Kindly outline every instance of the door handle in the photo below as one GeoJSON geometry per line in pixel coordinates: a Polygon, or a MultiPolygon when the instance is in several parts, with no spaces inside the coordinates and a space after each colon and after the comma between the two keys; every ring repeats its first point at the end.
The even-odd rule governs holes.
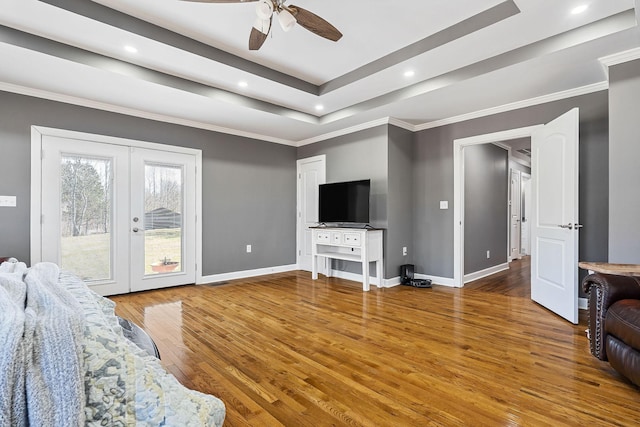
{"type": "Polygon", "coordinates": [[[574,224],[570,223],[566,225],[559,225],[558,227],[571,230],[573,229],[573,225],[574,224]]]}
{"type": "Polygon", "coordinates": [[[574,227],[575,229],[579,229],[585,227],[581,224],[575,224],[574,227]]]}
{"type": "Polygon", "coordinates": [[[140,230],[136,227],[135,227],[131,230],[136,233],[140,230]]]}

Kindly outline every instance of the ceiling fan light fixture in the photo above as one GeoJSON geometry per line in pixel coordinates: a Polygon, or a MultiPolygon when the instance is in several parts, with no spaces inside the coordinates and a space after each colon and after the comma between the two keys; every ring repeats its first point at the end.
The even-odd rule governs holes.
{"type": "Polygon", "coordinates": [[[283,9],[278,12],[278,19],[282,29],[286,32],[290,31],[296,24],[296,19],[287,9],[283,9]]]}
{"type": "Polygon", "coordinates": [[[253,27],[257,30],[266,35],[267,34],[269,33],[271,23],[269,19],[265,19],[257,18],[254,23],[253,27]]]}
{"type": "Polygon", "coordinates": [[[267,0],[263,0],[258,3],[256,7],[256,12],[258,17],[263,20],[267,20],[272,16],[273,12],[273,4],[272,2],[267,0]]]}

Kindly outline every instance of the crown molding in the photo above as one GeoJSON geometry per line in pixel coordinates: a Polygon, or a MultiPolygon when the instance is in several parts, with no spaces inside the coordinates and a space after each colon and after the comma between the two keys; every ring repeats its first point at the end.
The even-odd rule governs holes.
{"type": "Polygon", "coordinates": [[[0,82],[0,91],[4,91],[54,101],[121,114],[168,123],[206,130],[243,137],[291,146],[297,146],[294,141],[253,133],[206,123],[179,118],[116,105],[58,93],[2,82],[0,82]]]}
{"type": "Polygon", "coordinates": [[[607,79],[609,76],[609,68],[613,66],[621,64],[635,60],[640,59],[640,48],[636,48],[624,51],[614,54],[599,58],[599,61],[604,69],[607,79]]]}
{"type": "Polygon", "coordinates": [[[465,121],[479,118],[533,106],[551,102],[601,91],[608,89],[608,82],[604,81],[576,88],[511,103],[474,112],[422,124],[415,126],[415,131],[425,130],[465,121]]]}
{"type": "Polygon", "coordinates": [[[216,125],[173,117],[86,99],[8,83],[0,82],[0,91],[4,91],[101,110],[201,129],[260,140],[289,146],[298,147],[342,136],[383,125],[393,125],[414,132],[438,127],[537,105],[601,91],[608,89],[608,81],[598,83],[503,105],[435,121],[414,125],[403,120],[391,117],[386,117],[298,141],[293,141],[216,125]]]}
{"type": "Polygon", "coordinates": [[[640,59],[640,47],[620,52],[600,58],[599,60],[604,66],[609,67],[631,61],[635,60],[640,59]]]}

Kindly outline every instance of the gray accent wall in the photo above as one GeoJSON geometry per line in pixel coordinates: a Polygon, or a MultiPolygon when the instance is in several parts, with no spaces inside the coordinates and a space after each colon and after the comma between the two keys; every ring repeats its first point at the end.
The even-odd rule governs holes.
{"type": "Polygon", "coordinates": [[[609,234],[609,262],[640,264],[640,197],[638,197],[640,185],[640,124],[638,106],[640,98],[640,59],[609,67],[609,105],[610,109],[609,124],[609,234]]]}
{"type": "MultiPolygon", "coordinates": [[[[493,115],[417,132],[415,136],[414,157],[414,184],[415,214],[414,223],[416,272],[424,274],[448,278],[453,278],[453,141],[456,139],[546,123],[575,107],[580,108],[581,138],[581,147],[585,144],[603,144],[603,131],[589,125],[590,123],[606,121],[608,117],[608,95],[606,91],[594,93],[493,115]],[[449,210],[439,210],[439,200],[449,200],[449,210]],[[593,138],[597,142],[590,142],[593,138]]],[[[607,241],[601,237],[609,234],[607,222],[595,222],[581,231],[580,239],[586,239],[590,245],[606,247],[607,241]]],[[[597,169],[582,170],[580,177],[580,194],[590,194],[601,189],[600,184],[592,190],[593,181],[600,178],[607,168],[605,163],[597,169]]],[[[580,151],[580,163],[590,164],[601,159],[598,149],[586,149],[580,151]]],[[[606,205],[592,201],[588,206],[589,212],[580,213],[593,218],[602,218],[606,205]]],[[[578,256],[583,260],[583,253],[578,256]]]]}
{"type": "Polygon", "coordinates": [[[386,238],[385,267],[386,277],[391,278],[399,276],[399,267],[404,264],[413,264],[414,241],[413,224],[413,133],[404,129],[389,125],[388,132],[388,216],[388,228],[386,238]],[[407,247],[407,255],[403,257],[403,247],[407,247]]]}
{"type": "Polygon", "coordinates": [[[28,262],[30,251],[30,126],[35,125],[201,149],[203,157],[203,218],[203,275],[209,275],[292,264],[296,264],[296,148],[272,143],[144,119],[20,95],[0,91],[0,195],[17,195],[19,205],[15,208],[0,208],[0,256],[15,256],[28,262]],[[253,246],[253,253],[247,254],[245,250],[247,243],[253,246]]]}
{"type": "MultiPolygon", "coordinates": [[[[370,222],[372,226],[386,229],[388,225],[387,199],[388,195],[388,128],[386,124],[377,127],[303,146],[298,148],[297,158],[302,159],[323,154],[326,155],[326,183],[367,179],[371,179],[370,222]]],[[[339,270],[361,274],[360,264],[347,261],[333,260],[333,268],[339,270]]],[[[372,264],[371,273],[375,276],[375,271],[372,264]]],[[[385,235],[385,255],[387,252],[385,235]]],[[[385,272],[389,271],[385,264],[385,272]]],[[[387,272],[385,276],[389,277],[387,272]]]]}
{"type": "Polygon", "coordinates": [[[508,197],[509,163],[507,150],[492,144],[481,144],[463,148],[464,182],[464,236],[465,240],[464,253],[464,274],[469,274],[507,263],[508,237],[508,197]],[[489,250],[490,258],[486,257],[489,250]]]}

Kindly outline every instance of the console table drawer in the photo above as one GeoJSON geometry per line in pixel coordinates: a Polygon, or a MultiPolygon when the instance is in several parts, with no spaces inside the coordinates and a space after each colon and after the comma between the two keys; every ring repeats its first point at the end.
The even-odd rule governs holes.
{"type": "Polygon", "coordinates": [[[356,233],[345,233],[343,234],[344,244],[351,246],[360,246],[361,244],[361,235],[356,233]]]}
{"type": "Polygon", "coordinates": [[[317,242],[328,243],[330,242],[330,233],[328,232],[317,232],[316,237],[317,242]]]}

